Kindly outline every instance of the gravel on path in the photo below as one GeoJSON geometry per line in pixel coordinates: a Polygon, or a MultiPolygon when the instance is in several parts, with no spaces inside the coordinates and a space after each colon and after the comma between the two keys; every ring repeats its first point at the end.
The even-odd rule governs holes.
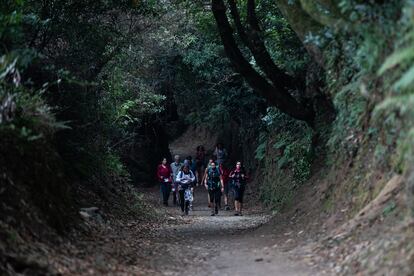
{"type": "Polygon", "coordinates": [[[181,217],[181,212],[175,207],[167,207],[167,211],[171,216],[171,220],[180,220],[180,223],[165,226],[158,231],[159,242],[165,244],[161,248],[160,256],[156,258],[151,267],[161,275],[288,275],[315,275],[307,265],[290,260],[287,255],[278,251],[274,233],[258,230],[271,219],[271,215],[261,212],[247,212],[242,216],[234,216],[234,212],[221,210],[217,216],[210,216],[211,212],[207,205],[207,194],[203,188],[199,187],[196,191],[196,195],[193,209],[188,216],[181,217]]]}

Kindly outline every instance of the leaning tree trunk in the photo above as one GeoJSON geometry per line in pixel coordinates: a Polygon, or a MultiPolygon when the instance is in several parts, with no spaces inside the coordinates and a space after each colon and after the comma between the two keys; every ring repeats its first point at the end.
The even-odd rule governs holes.
{"type": "Polygon", "coordinates": [[[246,31],[242,24],[235,0],[229,0],[230,12],[232,16],[240,38],[245,45],[249,48],[257,64],[266,76],[273,84],[275,86],[279,86],[290,89],[294,88],[297,86],[293,78],[278,67],[276,66],[267,50],[264,42],[261,36],[261,32],[255,11],[255,0],[249,0],[247,4],[247,8],[248,20],[250,28],[246,31]]]}
{"type": "MultiPolygon", "coordinates": [[[[269,104],[273,105],[283,112],[296,119],[304,121],[311,125],[313,124],[314,116],[314,112],[312,107],[303,104],[299,102],[291,95],[285,87],[278,85],[272,85],[254,69],[244,57],[239,48],[233,36],[233,30],[231,27],[226,14],[226,7],[223,0],[212,0],[212,9],[217,25],[221,39],[223,43],[226,54],[236,71],[241,74],[249,85],[260,95],[266,99],[269,104]]],[[[280,79],[280,83],[284,82],[280,79]]]]}

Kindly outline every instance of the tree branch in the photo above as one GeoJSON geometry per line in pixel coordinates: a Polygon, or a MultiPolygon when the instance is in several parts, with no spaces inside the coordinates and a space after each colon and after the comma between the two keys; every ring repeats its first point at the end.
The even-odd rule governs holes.
{"type": "Polygon", "coordinates": [[[251,52],[257,64],[269,80],[276,86],[280,86],[291,89],[296,87],[296,83],[292,77],[281,70],[273,61],[268,51],[260,34],[260,27],[255,12],[255,6],[254,1],[249,1],[247,5],[248,19],[250,27],[249,31],[247,33],[241,22],[240,15],[235,0],[228,0],[229,8],[239,36],[243,43],[251,52]]]}
{"type": "Polygon", "coordinates": [[[249,36],[252,43],[252,48],[251,50],[254,56],[257,63],[266,75],[272,82],[276,86],[281,86],[287,88],[295,88],[295,82],[293,78],[289,75],[282,71],[273,61],[268,51],[267,50],[263,40],[260,35],[261,31],[257,18],[255,10],[255,0],[248,0],[247,5],[247,17],[250,28],[249,36]]]}
{"type": "Polygon", "coordinates": [[[226,53],[236,71],[242,75],[246,81],[256,92],[267,100],[270,104],[275,106],[285,113],[295,118],[312,124],[314,117],[314,113],[312,108],[303,105],[294,99],[283,86],[273,86],[268,83],[266,79],[256,72],[247,60],[243,56],[233,36],[233,30],[231,27],[226,14],[226,7],[223,0],[212,0],[212,11],[215,18],[220,36],[226,53]]]}
{"type": "Polygon", "coordinates": [[[251,44],[246,34],[246,32],[241,22],[240,16],[238,10],[235,0],[228,0],[229,7],[230,9],[230,13],[232,17],[237,30],[239,36],[242,41],[245,45],[247,47],[250,49],[251,48],[251,44]]]}

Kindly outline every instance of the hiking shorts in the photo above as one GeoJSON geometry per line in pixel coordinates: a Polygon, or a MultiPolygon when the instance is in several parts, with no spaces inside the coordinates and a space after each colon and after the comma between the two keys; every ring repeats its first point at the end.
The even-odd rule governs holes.
{"type": "Polygon", "coordinates": [[[241,202],[239,203],[243,203],[243,199],[245,190],[245,188],[242,184],[241,186],[235,185],[234,188],[234,198],[235,200],[241,202]]]}

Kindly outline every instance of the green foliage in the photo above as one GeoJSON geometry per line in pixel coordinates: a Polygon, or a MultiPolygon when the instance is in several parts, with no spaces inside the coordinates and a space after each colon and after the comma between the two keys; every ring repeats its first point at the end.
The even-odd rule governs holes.
{"type": "Polygon", "coordinates": [[[256,150],[256,157],[264,162],[266,175],[260,193],[262,198],[265,203],[277,209],[281,209],[289,203],[297,188],[309,178],[311,174],[311,166],[314,156],[313,157],[312,141],[313,131],[303,123],[294,120],[273,108],[269,108],[267,113],[263,120],[267,127],[268,133],[263,132],[260,136],[260,142],[256,150]]]}
{"type": "Polygon", "coordinates": [[[392,201],[390,202],[384,207],[383,212],[382,212],[384,216],[388,216],[389,215],[395,210],[397,206],[395,202],[396,201],[392,201]]]}
{"type": "MultiPolygon", "coordinates": [[[[389,155],[396,138],[396,131],[401,131],[397,121],[390,118],[380,117],[384,120],[369,125],[372,108],[378,100],[385,96],[386,91],[377,77],[377,72],[385,57],[389,54],[390,46],[398,40],[402,29],[398,22],[404,1],[397,1],[382,3],[361,3],[360,1],[344,0],[333,4],[341,14],[335,24],[327,24],[317,33],[310,33],[305,42],[309,44],[313,44],[322,49],[325,60],[325,81],[327,85],[326,89],[331,94],[336,112],[336,118],[332,125],[332,129],[328,142],[330,153],[331,163],[337,162],[337,158],[354,158],[361,145],[361,139],[367,131],[375,141],[385,145],[380,145],[375,152],[389,155]],[[379,141],[380,132],[385,134],[383,141],[379,141]]],[[[399,55],[390,58],[380,71],[384,72],[389,66],[393,67],[399,55]]],[[[387,162],[381,154],[377,154],[376,160],[383,165],[387,162]]],[[[313,18],[317,18],[318,14],[310,14],[313,18]]]]}
{"type": "MultiPolygon", "coordinates": [[[[387,137],[395,137],[390,142],[396,141],[397,147],[397,155],[394,159],[394,164],[395,170],[401,173],[407,169],[413,161],[412,156],[413,141],[412,132],[412,124],[414,121],[414,114],[413,110],[414,100],[413,92],[414,84],[414,70],[412,64],[414,60],[414,47],[414,19],[412,15],[414,4],[410,2],[405,7],[403,16],[399,22],[404,30],[400,37],[395,43],[396,46],[394,52],[387,57],[378,71],[377,74],[384,77],[386,85],[391,84],[390,92],[384,100],[375,107],[373,114],[377,123],[383,125],[386,130],[387,137]]],[[[390,144],[389,138],[385,142],[390,144]]]]}
{"type": "Polygon", "coordinates": [[[354,147],[359,146],[352,142],[356,137],[356,133],[359,133],[362,129],[362,122],[366,115],[368,102],[366,98],[362,96],[360,91],[362,83],[361,84],[360,74],[354,77],[349,84],[344,86],[335,96],[333,100],[335,106],[338,111],[334,124],[333,123],[332,135],[329,139],[328,144],[331,152],[340,152],[344,150],[349,153],[354,151],[354,147]],[[338,147],[339,144],[342,147],[338,147]]]}
{"type": "MultiPolygon", "coordinates": [[[[161,75],[162,67],[159,57],[160,51],[167,56],[171,51],[171,36],[165,36],[165,41],[170,43],[157,53],[154,47],[142,47],[142,43],[152,35],[153,42],[159,40],[158,21],[167,10],[156,1],[37,1],[7,0],[0,3],[0,156],[0,174],[15,185],[28,190],[28,196],[50,219],[51,223],[61,230],[68,226],[66,214],[73,211],[70,188],[78,189],[77,185],[103,188],[113,182],[121,184],[130,178],[129,157],[133,155],[131,148],[146,147],[156,144],[153,140],[136,138],[155,132],[153,128],[165,111],[166,100],[165,91],[161,85],[155,81],[155,75],[161,75]]],[[[138,157],[148,161],[152,152],[138,157]]]]}
{"type": "Polygon", "coordinates": [[[128,173],[125,167],[122,163],[119,157],[120,156],[115,155],[111,154],[113,155],[108,155],[106,156],[107,160],[105,163],[108,165],[108,171],[116,173],[116,175],[125,176],[123,175],[128,175],[128,173]]]}
{"type": "Polygon", "coordinates": [[[393,42],[398,32],[399,27],[395,23],[398,18],[402,6],[401,1],[386,3],[381,5],[366,3],[356,3],[356,1],[346,0],[338,2],[337,7],[342,14],[343,23],[333,26],[327,26],[321,29],[319,33],[310,33],[305,42],[312,44],[324,49],[324,55],[326,59],[327,85],[333,86],[334,90],[348,84],[350,79],[358,80],[355,76],[368,76],[375,73],[388,51],[388,45],[393,42]]]}
{"type": "MultiPolygon", "coordinates": [[[[264,126],[260,119],[260,115],[265,105],[264,100],[256,96],[253,92],[233,70],[230,66],[219,38],[211,11],[204,8],[202,4],[192,1],[183,1],[186,9],[190,14],[189,24],[183,27],[193,35],[182,36],[179,52],[182,57],[175,78],[176,93],[175,98],[180,113],[186,117],[186,122],[193,125],[204,124],[214,130],[220,131],[231,122],[235,122],[240,126],[237,135],[241,143],[260,132],[255,151],[255,157],[263,164],[267,164],[275,150],[271,141],[275,133],[280,132],[280,136],[276,135],[277,140],[282,141],[286,154],[278,159],[274,169],[280,172],[280,186],[272,186],[273,180],[269,179],[267,183],[262,186],[262,195],[266,197],[265,201],[271,205],[281,206],[287,203],[300,183],[309,177],[311,154],[310,143],[312,135],[310,130],[304,125],[279,114],[274,109],[270,109],[266,119],[274,121],[268,125],[269,131],[263,131],[264,126]],[[295,184],[281,182],[287,166],[292,173],[295,184]]],[[[275,3],[271,1],[258,1],[257,13],[260,19],[266,45],[275,63],[289,73],[304,77],[309,58],[302,44],[278,10],[275,3]]],[[[242,22],[246,20],[245,1],[239,1],[242,22]]],[[[247,58],[254,66],[254,60],[240,41],[239,44],[247,58]]],[[[264,168],[265,173],[273,168],[264,168]]]]}
{"type": "Polygon", "coordinates": [[[414,60],[414,18],[412,14],[413,4],[410,5],[405,8],[405,14],[401,21],[402,24],[405,24],[406,30],[404,35],[398,43],[397,49],[387,58],[381,67],[378,71],[378,75],[383,75],[387,71],[397,66],[399,67],[397,71],[398,76],[394,83],[393,88],[398,91],[403,89],[412,88],[414,81],[414,66],[412,65],[414,60]]]}
{"type": "MultiPolygon", "coordinates": [[[[149,158],[159,150],[157,127],[165,127],[167,120],[181,120],[192,125],[203,124],[218,132],[231,123],[237,125],[238,129],[234,136],[240,138],[241,144],[260,132],[254,154],[264,168],[265,179],[260,191],[265,203],[280,209],[288,204],[298,187],[310,177],[315,152],[312,143],[315,133],[305,124],[291,119],[272,108],[268,109],[261,122],[266,103],[253,92],[230,66],[218,34],[213,15],[203,1],[113,1],[62,1],[7,0],[0,4],[0,38],[2,47],[0,61],[0,137],[8,137],[7,143],[14,141],[13,147],[33,154],[53,144],[49,151],[63,160],[66,174],[80,176],[87,180],[114,177],[128,177],[133,169],[150,175],[151,171],[143,167],[153,166],[149,158]]],[[[414,62],[412,6],[407,4],[405,15],[399,22],[403,1],[372,1],[340,0],[327,7],[313,5],[305,9],[304,4],[315,4],[310,1],[289,1],[299,5],[320,28],[314,32],[314,26],[304,26],[307,31],[298,37],[279,10],[277,1],[257,0],[257,12],[266,46],[275,64],[299,80],[307,80],[311,61],[308,51],[314,46],[323,52],[324,73],[320,76],[322,90],[331,96],[337,113],[329,138],[330,158],[353,156],[360,146],[360,134],[367,134],[379,143],[375,152],[376,160],[382,160],[397,143],[400,148],[400,156],[411,156],[412,135],[414,62]],[[389,55],[391,45],[395,45],[394,53],[389,55]],[[387,91],[389,83],[394,90],[387,91]],[[371,109],[374,120],[370,122],[371,109]]],[[[255,66],[254,58],[239,40],[244,56],[255,66]]],[[[237,1],[240,8],[242,22],[246,20],[245,1],[237,1]]],[[[300,98],[305,91],[293,91],[294,96],[300,98]]],[[[402,161],[396,161],[399,168],[403,168],[402,161]]]]}
{"type": "Polygon", "coordinates": [[[230,85],[235,75],[230,67],[228,60],[224,57],[223,48],[216,32],[214,21],[210,12],[191,5],[190,9],[192,16],[186,20],[196,22],[186,27],[191,35],[186,36],[188,43],[182,44],[180,49],[181,61],[177,69],[178,73],[175,78],[176,92],[174,96],[179,110],[188,123],[192,124],[205,123],[210,127],[216,127],[229,118],[229,113],[223,100],[226,96],[227,90],[230,95],[234,94],[233,90],[230,85]]]}
{"type": "Polygon", "coordinates": [[[164,109],[162,105],[166,98],[164,95],[157,94],[138,78],[130,75],[126,72],[127,68],[119,68],[115,67],[106,69],[112,71],[110,78],[103,83],[105,90],[100,102],[106,123],[116,128],[126,128],[132,125],[138,126],[142,124],[143,117],[161,113],[164,109]]]}
{"type": "Polygon", "coordinates": [[[23,14],[21,1],[10,1],[9,5],[9,13],[1,14],[0,19],[1,28],[0,35],[5,42],[4,47],[8,52],[0,57],[0,133],[12,133],[27,142],[43,139],[50,138],[56,130],[67,128],[65,124],[56,121],[51,108],[44,100],[44,93],[48,90],[49,83],[43,83],[40,88],[35,88],[28,82],[22,79],[22,73],[30,66],[37,54],[33,49],[27,48],[23,48],[18,44],[23,36],[23,19],[26,15],[23,14]]]}
{"type": "MultiPolygon", "coordinates": [[[[175,97],[181,114],[188,114],[186,122],[195,123],[207,123],[210,127],[219,126],[231,119],[237,122],[242,122],[241,131],[249,130],[253,127],[259,128],[259,115],[254,118],[248,114],[256,114],[261,112],[263,100],[257,97],[238,75],[234,73],[224,52],[223,46],[218,34],[213,15],[209,9],[202,3],[191,1],[182,1],[182,5],[189,14],[187,25],[180,27],[187,30],[191,34],[183,36],[182,43],[179,44],[183,65],[179,67],[179,73],[176,77],[177,92],[175,97]],[[188,70],[192,72],[190,76],[188,70]]],[[[263,36],[268,49],[275,63],[291,74],[303,74],[309,61],[307,54],[302,44],[278,10],[275,3],[271,1],[258,1],[257,11],[263,31],[263,36]]],[[[246,1],[238,2],[242,22],[246,21],[246,1]]],[[[247,58],[254,66],[254,59],[240,41],[239,44],[247,58]]]]}
{"type": "Polygon", "coordinates": [[[287,21],[281,14],[275,1],[258,1],[257,10],[257,14],[261,21],[261,25],[263,29],[263,36],[265,39],[266,46],[271,55],[274,63],[293,75],[298,76],[305,73],[304,72],[310,61],[310,59],[302,43],[298,38],[296,34],[292,29],[287,21]]]}
{"type": "Polygon", "coordinates": [[[267,140],[267,136],[266,132],[261,132],[259,135],[258,144],[255,151],[255,158],[260,161],[262,161],[265,159],[266,155],[266,150],[268,141],[267,140]]]}

